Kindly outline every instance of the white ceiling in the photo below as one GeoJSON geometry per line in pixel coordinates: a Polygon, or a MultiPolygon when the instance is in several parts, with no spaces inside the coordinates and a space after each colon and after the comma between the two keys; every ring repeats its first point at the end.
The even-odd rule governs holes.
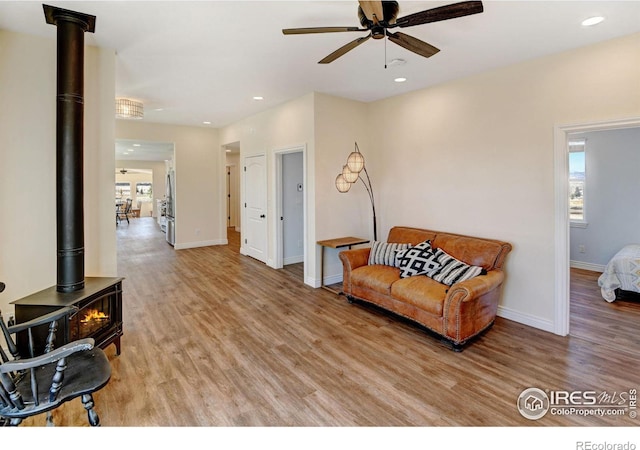
{"type": "MultiPolygon", "coordinates": [[[[402,31],[438,47],[441,51],[427,60],[386,40],[370,40],[330,64],[320,65],[318,61],[341,46],[366,33],[336,33],[283,36],[282,28],[322,26],[359,26],[356,0],[332,1],[236,1],[89,1],[69,2],[53,1],[45,3],[96,16],[96,31],[85,34],[86,44],[115,49],[116,55],[116,95],[142,101],[146,107],[144,121],[199,126],[221,127],[313,91],[321,92],[366,102],[377,100],[499,67],[633,33],[640,32],[640,1],[484,1],[484,13],[445,21],[406,28],[402,31]],[[579,23],[592,15],[603,15],[606,21],[587,29],[579,23]],[[403,59],[405,64],[384,66],[395,59],[403,59]],[[393,79],[400,76],[408,78],[405,83],[395,83],[393,79]],[[264,97],[262,101],[252,100],[257,95],[264,97]]],[[[1,1],[0,6],[0,28],[14,31],[55,38],[56,28],[46,24],[41,1],[1,1]]],[[[398,17],[454,2],[400,0],[398,17]]]]}

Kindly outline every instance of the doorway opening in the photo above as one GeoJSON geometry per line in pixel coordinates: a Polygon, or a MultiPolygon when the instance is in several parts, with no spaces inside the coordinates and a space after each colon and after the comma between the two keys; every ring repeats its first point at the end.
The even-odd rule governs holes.
{"type": "Polygon", "coordinates": [[[131,198],[132,206],[131,218],[152,220],[158,233],[166,234],[166,212],[165,208],[167,175],[169,168],[173,166],[175,146],[170,142],[158,142],[133,139],[116,139],[115,144],[115,199],[116,207],[131,198]]]}
{"type": "Polygon", "coordinates": [[[224,196],[225,220],[227,241],[229,248],[239,253],[240,249],[241,222],[240,205],[240,142],[235,142],[223,146],[225,174],[224,175],[225,184],[224,189],[224,196]]]}
{"type": "Polygon", "coordinates": [[[306,154],[304,145],[291,148],[281,149],[274,151],[275,183],[276,183],[275,196],[276,214],[274,228],[276,230],[274,246],[276,250],[274,267],[285,269],[304,282],[307,250],[306,229],[307,204],[306,199],[306,154]]]}
{"type": "MultiPolygon", "coordinates": [[[[640,118],[633,118],[592,123],[556,126],[554,132],[555,184],[555,262],[556,268],[554,330],[555,334],[565,336],[570,333],[571,265],[570,240],[570,216],[569,212],[570,192],[568,147],[570,138],[579,134],[583,133],[640,127],[640,118]]],[[[585,209],[588,215],[588,198],[585,198],[585,209]]]]}

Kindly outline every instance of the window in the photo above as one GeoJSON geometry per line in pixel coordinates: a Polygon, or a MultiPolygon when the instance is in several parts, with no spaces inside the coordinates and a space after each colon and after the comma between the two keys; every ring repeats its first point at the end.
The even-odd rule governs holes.
{"type": "Polygon", "coordinates": [[[115,196],[116,200],[126,200],[127,198],[131,198],[131,187],[129,182],[116,182],[115,185],[115,196]]]}
{"type": "Polygon", "coordinates": [[[136,198],[138,202],[152,202],[152,183],[148,182],[136,182],[136,198]]]}
{"type": "Polygon", "coordinates": [[[569,152],[569,210],[570,220],[575,226],[586,225],[585,204],[586,170],[585,158],[586,154],[585,149],[586,143],[585,139],[570,139],[568,144],[569,152]]]}

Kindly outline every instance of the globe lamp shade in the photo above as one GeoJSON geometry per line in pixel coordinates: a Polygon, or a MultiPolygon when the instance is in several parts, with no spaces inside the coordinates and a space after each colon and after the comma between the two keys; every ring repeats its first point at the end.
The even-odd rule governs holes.
{"type": "Polygon", "coordinates": [[[364,166],[364,158],[362,154],[358,151],[353,151],[349,156],[347,160],[347,165],[350,171],[359,174],[363,170],[364,166]]]}
{"type": "Polygon", "coordinates": [[[343,168],[342,174],[345,180],[349,183],[355,183],[358,179],[359,175],[357,172],[353,172],[349,169],[348,165],[344,165],[343,168]]]}
{"type": "Polygon", "coordinates": [[[350,184],[344,177],[343,174],[339,174],[336,178],[335,185],[336,183],[336,187],[339,192],[344,193],[348,192],[351,186],[351,182],[350,184]]]}

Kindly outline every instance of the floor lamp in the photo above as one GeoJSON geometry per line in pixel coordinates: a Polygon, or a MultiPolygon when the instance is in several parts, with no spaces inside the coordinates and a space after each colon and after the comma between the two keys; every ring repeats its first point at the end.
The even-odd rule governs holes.
{"type": "Polygon", "coordinates": [[[335,182],[337,190],[341,193],[345,193],[349,191],[352,184],[355,184],[360,179],[368,192],[371,204],[373,216],[373,224],[374,240],[377,240],[377,234],[376,215],[374,197],[370,179],[365,166],[365,161],[363,156],[360,152],[356,141],[355,145],[355,149],[348,157],[347,164],[343,166],[342,172],[336,178],[335,182]],[[366,176],[366,180],[360,176],[362,171],[366,176]]]}

